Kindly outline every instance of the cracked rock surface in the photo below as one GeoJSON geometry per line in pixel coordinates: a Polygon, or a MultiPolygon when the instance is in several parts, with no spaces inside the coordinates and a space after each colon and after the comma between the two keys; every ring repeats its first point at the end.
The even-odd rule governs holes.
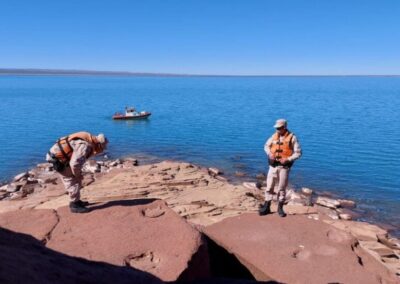
{"type": "Polygon", "coordinates": [[[398,283],[398,279],[393,275],[381,264],[372,259],[371,255],[365,254],[360,249],[358,240],[348,233],[330,226],[323,221],[310,219],[305,216],[292,216],[288,218],[281,218],[275,215],[261,217],[254,214],[242,214],[244,215],[226,219],[219,223],[206,227],[204,233],[235,256],[255,275],[257,280],[267,280],[274,279],[279,282],[288,283],[398,283]]]}
{"type": "MultiPolygon", "coordinates": [[[[39,165],[29,172],[29,177],[21,178],[20,182],[29,184],[29,191],[14,198],[5,185],[0,188],[0,227],[32,235],[51,251],[56,250],[65,257],[82,257],[90,262],[101,261],[112,266],[146,271],[164,280],[202,279],[208,272],[207,245],[202,245],[201,232],[206,232],[209,237],[234,255],[258,279],[273,279],[290,283],[322,283],[331,282],[362,283],[400,283],[400,243],[398,239],[391,238],[386,230],[374,225],[362,222],[341,220],[341,215],[348,215],[345,206],[355,206],[354,202],[343,200],[338,203],[325,197],[325,205],[335,204],[335,206],[308,205],[313,202],[311,189],[304,189],[300,192],[288,190],[287,195],[288,204],[284,206],[289,217],[280,220],[275,214],[262,217],[257,216],[259,204],[263,202],[262,184],[246,182],[241,185],[228,183],[217,171],[186,163],[166,161],[140,166],[128,160],[90,162],[94,170],[88,169],[84,176],[82,199],[91,202],[92,213],[84,214],[71,214],[68,208],[69,198],[66,194],[57,173],[48,168],[48,164],[39,165]],[[354,281],[353,275],[361,275],[360,279],[367,282],[354,281]]],[[[271,205],[272,212],[276,213],[276,202],[271,205]]],[[[0,283],[2,274],[0,269],[0,283]]]]}
{"type": "Polygon", "coordinates": [[[43,245],[43,243],[30,235],[19,233],[2,228],[0,228],[0,283],[38,283],[42,284],[53,283],[94,283],[98,284],[107,283],[117,283],[156,284],[163,283],[160,279],[146,272],[137,269],[111,265],[111,264],[90,261],[80,258],[72,257],[50,249],[43,245]]]}
{"type": "Polygon", "coordinates": [[[0,215],[0,227],[9,229],[10,230],[30,235],[40,241],[45,242],[47,238],[59,221],[55,211],[50,209],[40,210],[27,209],[25,210],[13,211],[4,213],[0,215]]]}
{"type": "Polygon", "coordinates": [[[201,234],[165,205],[165,202],[159,200],[145,199],[101,203],[91,206],[92,212],[85,214],[72,214],[67,206],[60,208],[56,211],[47,209],[39,210],[30,209],[1,214],[0,225],[5,228],[18,232],[28,234],[45,243],[46,247],[72,257],[79,257],[92,261],[103,262],[118,266],[126,266],[145,271],[165,281],[175,281],[186,269],[193,256],[202,244],[201,234]]]}

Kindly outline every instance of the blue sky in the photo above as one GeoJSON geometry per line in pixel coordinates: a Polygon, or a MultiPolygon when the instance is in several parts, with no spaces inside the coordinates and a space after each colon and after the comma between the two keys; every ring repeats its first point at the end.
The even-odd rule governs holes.
{"type": "Polygon", "coordinates": [[[261,75],[386,74],[400,74],[400,1],[304,0],[248,1],[200,0],[84,1],[38,1],[0,0],[0,68],[35,68],[72,69],[203,74],[261,75]]]}

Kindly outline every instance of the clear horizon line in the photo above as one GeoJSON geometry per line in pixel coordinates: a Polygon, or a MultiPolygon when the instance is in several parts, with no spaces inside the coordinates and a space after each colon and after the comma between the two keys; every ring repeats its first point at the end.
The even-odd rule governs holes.
{"type": "Polygon", "coordinates": [[[260,75],[254,74],[203,74],[178,73],[158,72],[143,72],[121,71],[88,70],[84,69],[58,69],[36,68],[0,68],[0,75],[94,75],[105,76],[110,75],[119,76],[123,75],[128,76],[154,76],[177,77],[400,77],[400,74],[264,74],[260,75]]]}

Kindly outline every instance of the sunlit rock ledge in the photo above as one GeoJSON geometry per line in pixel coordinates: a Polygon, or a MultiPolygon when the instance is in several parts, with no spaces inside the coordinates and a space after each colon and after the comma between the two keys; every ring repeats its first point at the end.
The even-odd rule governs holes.
{"type": "MultiPolygon", "coordinates": [[[[114,266],[123,266],[155,276],[156,281],[185,281],[200,280],[211,283],[216,276],[230,279],[239,278],[248,281],[260,280],[293,283],[400,283],[400,240],[389,237],[387,231],[375,225],[363,222],[352,221],[351,208],[355,206],[354,202],[315,195],[312,189],[304,188],[297,192],[291,189],[287,193],[286,218],[280,218],[275,214],[260,217],[257,213],[260,204],[263,200],[263,184],[250,182],[239,185],[230,183],[219,169],[202,167],[188,163],[167,161],[143,165],[137,159],[127,158],[108,161],[90,161],[85,165],[84,186],[81,198],[90,202],[91,212],[86,214],[71,214],[67,207],[69,201],[58,174],[53,171],[51,164],[41,164],[27,172],[17,175],[11,182],[0,187],[0,226],[13,232],[28,234],[41,242],[46,249],[58,252],[64,257],[77,257],[90,261],[107,263],[114,266]],[[233,265],[222,268],[217,265],[220,261],[233,265]]],[[[10,270],[16,264],[13,258],[8,257],[10,270]]],[[[0,279],[7,272],[0,269],[0,279]]],[[[6,255],[1,261],[7,261],[6,255]]]]}

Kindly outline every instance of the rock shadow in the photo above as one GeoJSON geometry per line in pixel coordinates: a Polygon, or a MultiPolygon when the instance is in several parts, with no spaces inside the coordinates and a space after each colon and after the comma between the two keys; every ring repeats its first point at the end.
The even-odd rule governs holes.
{"type": "Polygon", "coordinates": [[[176,283],[209,284],[207,283],[220,284],[251,284],[256,283],[271,284],[280,283],[275,281],[257,281],[250,271],[232,254],[222,247],[217,244],[217,243],[207,236],[203,235],[206,241],[208,250],[209,263],[210,275],[211,277],[207,279],[200,279],[192,281],[179,281],[176,283]]]}
{"type": "Polygon", "coordinates": [[[154,284],[163,283],[160,279],[149,273],[137,269],[117,266],[108,263],[91,261],[76,257],[69,256],[50,249],[43,245],[40,241],[29,235],[18,233],[0,227],[0,283],[105,283],[127,283],[154,284]]]}

